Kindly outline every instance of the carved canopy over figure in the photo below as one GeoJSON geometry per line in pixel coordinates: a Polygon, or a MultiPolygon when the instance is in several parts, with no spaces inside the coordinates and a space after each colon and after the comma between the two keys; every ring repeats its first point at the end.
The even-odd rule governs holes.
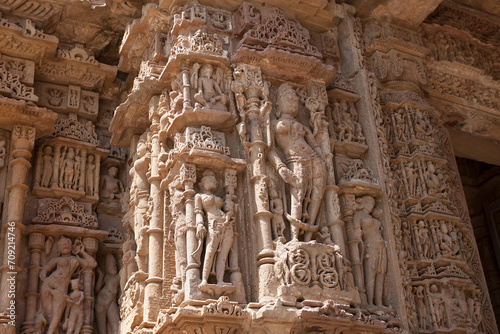
{"type": "Polygon", "coordinates": [[[52,334],[57,333],[59,324],[65,309],[68,290],[69,285],[73,275],[80,269],[89,268],[95,268],[98,264],[89,254],[85,252],[83,244],[77,241],[75,245],[74,253],[82,255],[82,257],[71,255],[73,246],[71,240],[63,236],[59,240],[57,244],[60,255],[49,260],[42,268],[39,275],[42,282],[40,292],[41,301],[43,314],[46,318],[49,324],[47,334],[52,334]],[[50,274],[47,278],[48,272],[50,274]]]}
{"type": "Polygon", "coordinates": [[[278,88],[277,103],[277,119],[271,125],[275,135],[276,148],[282,153],[285,159],[285,164],[281,159],[276,150],[271,150],[269,154],[269,160],[283,180],[290,186],[290,214],[285,214],[291,225],[292,239],[298,240],[300,234],[305,232],[304,241],[311,240],[313,232],[317,231],[319,226],[316,221],[326,185],[326,169],[322,157],[322,152],[310,129],[299,122],[296,118],[299,111],[299,99],[294,89],[289,84],[285,83],[278,88]]]}

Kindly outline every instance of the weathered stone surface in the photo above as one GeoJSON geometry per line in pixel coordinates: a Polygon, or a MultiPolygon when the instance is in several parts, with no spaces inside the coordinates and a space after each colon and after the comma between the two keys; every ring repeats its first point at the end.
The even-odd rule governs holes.
{"type": "Polygon", "coordinates": [[[25,334],[210,333],[498,333],[492,303],[499,306],[497,280],[483,274],[499,272],[500,243],[494,222],[500,211],[494,168],[461,160],[457,166],[455,155],[499,165],[500,101],[499,11],[491,1],[456,0],[410,1],[319,0],[269,1],[111,0],[55,1],[0,0],[0,214],[2,226],[0,280],[0,332],[25,334]]]}

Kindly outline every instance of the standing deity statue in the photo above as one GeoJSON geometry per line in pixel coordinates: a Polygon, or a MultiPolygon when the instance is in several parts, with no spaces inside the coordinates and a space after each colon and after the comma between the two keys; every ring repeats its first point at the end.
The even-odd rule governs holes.
{"type": "Polygon", "coordinates": [[[137,264],[135,260],[136,254],[135,247],[136,245],[134,239],[129,239],[123,243],[122,249],[123,251],[123,255],[122,260],[123,266],[119,273],[120,277],[120,285],[123,292],[126,287],[127,282],[134,272],[138,271],[137,264]]]}
{"type": "Polygon", "coordinates": [[[83,324],[84,320],[84,293],[82,290],[82,281],[79,279],[75,279],[71,281],[71,285],[72,291],[67,298],[67,303],[65,315],[65,320],[63,325],[63,329],[67,330],[66,334],[79,334],[83,324]]]}
{"type": "Polygon", "coordinates": [[[375,199],[370,196],[364,196],[357,201],[361,206],[361,210],[355,213],[354,218],[354,226],[361,226],[363,242],[363,252],[362,257],[363,261],[365,285],[367,293],[367,301],[370,306],[383,306],[383,296],[387,266],[387,249],[381,231],[381,223],[379,219],[379,210],[375,210],[375,199]]]}
{"type": "Polygon", "coordinates": [[[139,271],[143,272],[147,272],[147,258],[148,252],[147,241],[145,238],[147,228],[145,219],[144,219],[148,206],[148,200],[150,189],[147,174],[149,168],[150,156],[145,140],[140,139],[137,145],[137,158],[133,166],[130,171],[130,175],[133,182],[131,193],[135,207],[134,214],[134,232],[137,243],[137,253],[136,258],[139,271]]]}
{"type": "Polygon", "coordinates": [[[233,243],[233,227],[234,215],[222,211],[223,199],[214,194],[219,184],[212,170],[206,170],[199,184],[201,192],[195,195],[195,207],[197,230],[197,236],[200,243],[198,249],[201,249],[201,244],[206,234],[205,247],[205,255],[202,273],[202,281],[201,286],[206,285],[213,267],[215,270],[217,285],[225,285],[223,280],[227,259],[233,243]]]}
{"type": "Polygon", "coordinates": [[[49,187],[52,178],[53,170],[53,160],[52,153],[53,155],[53,150],[51,146],[47,146],[43,148],[42,165],[42,169],[41,186],[44,187],[49,187]]]}
{"type": "Polygon", "coordinates": [[[94,155],[91,154],[88,156],[88,160],[86,164],[85,174],[85,178],[86,188],[85,186],[86,195],[91,196],[93,196],[94,190],[95,171],[96,167],[95,163],[95,159],[94,155]]]}
{"type": "Polygon", "coordinates": [[[71,188],[73,185],[74,178],[75,156],[75,152],[73,148],[69,148],[64,159],[62,159],[62,165],[60,171],[59,186],[65,188],[71,188]]]}
{"type": "Polygon", "coordinates": [[[415,234],[417,245],[417,249],[421,258],[429,258],[430,256],[430,247],[431,243],[429,231],[426,226],[425,222],[421,219],[418,223],[418,225],[415,229],[415,234]]]}
{"type": "Polygon", "coordinates": [[[326,182],[326,169],[322,159],[323,154],[310,129],[299,122],[296,118],[299,111],[299,99],[294,89],[289,84],[285,83],[279,87],[277,95],[277,120],[273,121],[271,127],[274,132],[277,148],[284,156],[286,164],[281,160],[276,150],[271,150],[268,157],[271,163],[281,177],[290,187],[291,202],[290,207],[290,214],[286,213],[286,217],[291,224],[292,239],[298,240],[300,234],[304,232],[304,241],[311,241],[313,232],[318,230],[318,224],[316,220],[325,190],[326,182]]]}
{"type": "Polygon", "coordinates": [[[184,188],[180,179],[180,177],[176,177],[169,185],[170,201],[170,212],[172,219],[169,230],[168,239],[174,244],[175,248],[176,278],[174,290],[180,291],[183,288],[181,283],[185,281],[185,272],[187,264],[187,253],[186,236],[187,230],[185,213],[184,192],[184,188]]]}
{"type": "Polygon", "coordinates": [[[119,334],[119,320],[120,322],[119,310],[117,302],[119,294],[120,282],[120,278],[118,274],[117,264],[113,254],[108,253],[106,256],[106,273],[104,273],[98,268],[97,270],[98,276],[95,288],[96,292],[95,308],[96,319],[98,334],[119,334]],[[109,328],[112,331],[108,331],[109,328]]]}
{"type": "Polygon", "coordinates": [[[57,244],[60,255],[49,260],[42,268],[39,275],[42,282],[40,290],[40,296],[43,313],[49,324],[47,334],[51,334],[58,333],[59,323],[66,307],[66,301],[68,289],[72,277],[79,269],[90,268],[95,268],[98,264],[89,254],[85,252],[83,244],[77,241],[73,253],[82,255],[82,257],[71,255],[73,246],[71,240],[63,236],[59,240],[57,244]],[[48,272],[51,274],[47,277],[48,272]]]}

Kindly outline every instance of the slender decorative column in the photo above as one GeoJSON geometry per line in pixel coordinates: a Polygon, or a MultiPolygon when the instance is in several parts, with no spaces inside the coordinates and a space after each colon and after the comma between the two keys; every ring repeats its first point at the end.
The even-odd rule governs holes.
{"type": "Polygon", "coordinates": [[[99,197],[99,190],[100,169],[101,156],[96,154],[95,157],[95,166],[94,185],[94,192],[93,196],[95,197],[99,197]]]}
{"type": "Polygon", "coordinates": [[[269,150],[269,115],[272,105],[268,98],[269,83],[263,80],[260,68],[249,65],[240,65],[235,71],[238,75],[231,89],[235,92],[238,110],[243,121],[238,126],[238,131],[247,152],[247,157],[250,168],[250,181],[252,185],[252,194],[250,198],[254,199],[254,219],[259,232],[259,247],[260,251],[257,256],[257,265],[259,269],[259,298],[261,302],[273,297],[275,290],[269,282],[274,274],[274,256],[271,227],[272,214],[269,207],[268,192],[269,178],[267,174],[266,155],[269,150]],[[249,132],[249,138],[246,137],[249,132]]]}
{"type": "Polygon", "coordinates": [[[30,265],[28,269],[28,286],[26,308],[26,318],[23,327],[30,327],[34,324],[39,295],[38,290],[39,274],[41,267],[41,254],[45,244],[45,236],[41,233],[32,233],[29,235],[30,261],[30,265]]]}
{"type": "MultiPolygon", "coordinates": [[[[88,266],[83,268],[82,272],[84,299],[84,319],[83,326],[81,332],[83,334],[93,334],[93,323],[94,297],[94,271],[95,267],[90,267],[88,266]]],[[[95,255],[98,249],[98,240],[95,238],[83,238],[83,243],[86,252],[90,255],[95,258],[95,255]]]]}
{"type": "Polygon", "coordinates": [[[55,145],[54,152],[53,174],[52,179],[52,188],[57,187],[58,187],[59,173],[59,168],[60,162],[59,164],[61,153],[61,149],[62,145],[58,143],[58,144],[55,145]]]}
{"type": "Polygon", "coordinates": [[[187,109],[191,108],[191,93],[189,77],[189,64],[183,61],[182,66],[182,74],[183,104],[183,111],[187,109]]]}
{"type": "Polygon", "coordinates": [[[42,163],[43,149],[46,147],[40,147],[37,152],[36,163],[36,172],[35,176],[34,185],[35,187],[39,187],[40,185],[42,170],[42,163]]]}
{"type": "Polygon", "coordinates": [[[200,262],[192,256],[196,252],[197,246],[196,226],[195,213],[194,195],[195,196],[194,184],[196,180],[196,170],[194,165],[186,163],[182,165],[180,172],[181,180],[185,188],[184,194],[186,211],[186,225],[187,229],[186,234],[187,264],[186,268],[185,293],[185,299],[194,299],[199,293],[200,274],[199,270],[200,262]]]}
{"type": "Polygon", "coordinates": [[[160,117],[158,114],[158,106],[159,96],[155,96],[151,99],[150,106],[150,119],[152,123],[150,127],[152,133],[151,172],[149,177],[151,202],[152,207],[149,208],[151,215],[148,232],[149,236],[149,253],[148,270],[149,276],[146,281],[145,293],[144,316],[144,321],[154,323],[157,316],[158,308],[152,305],[161,294],[162,281],[163,242],[163,192],[160,187],[161,179],[158,170],[158,157],[160,153],[159,131],[160,129],[160,117]]]}
{"type": "Polygon", "coordinates": [[[80,173],[81,173],[79,181],[78,190],[78,191],[83,192],[85,192],[85,173],[86,167],[87,151],[84,149],[83,149],[80,154],[81,154],[81,162],[80,173]]]}
{"type": "MultiPolygon", "coordinates": [[[[0,322],[4,322],[3,315],[7,313],[12,300],[15,304],[15,294],[9,293],[10,284],[7,284],[7,279],[11,278],[13,272],[19,272],[19,256],[20,252],[22,232],[25,227],[22,222],[23,218],[26,195],[29,188],[26,183],[28,171],[31,166],[30,160],[34,146],[35,134],[36,128],[27,126],[17,125],[13,127],[11,143],[12,142],[10,165],[11,170],[10,177],[11,182],[8,188],[7,202],[8,200],[7,221],[3,228],[12,227],[11,223],[15,224],[13,230],[3,232],[5,236],[8,232],[10,237],[3,240],[10,240],[4,243],[2,274],[2,286],[0,296],[0,322]],[[9,250],[14,247],[13,256],[9,256],[9,250]]],[[[15,333],[15,328],[9,325],[4,333],[15,333]]],[[[17,273],[15,276],[15,285],[17,288],[17,273]]]]}

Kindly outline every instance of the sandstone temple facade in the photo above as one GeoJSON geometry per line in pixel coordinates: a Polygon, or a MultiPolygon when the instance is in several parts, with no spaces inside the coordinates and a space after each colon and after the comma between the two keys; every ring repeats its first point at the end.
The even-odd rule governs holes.
{"type": "Polygon", "coordinates": [[[500,305],[500,5],[495,0],[61,0],[0,0],[0,333],[36,334],[297,333],[499,333],[500,305]]]}

